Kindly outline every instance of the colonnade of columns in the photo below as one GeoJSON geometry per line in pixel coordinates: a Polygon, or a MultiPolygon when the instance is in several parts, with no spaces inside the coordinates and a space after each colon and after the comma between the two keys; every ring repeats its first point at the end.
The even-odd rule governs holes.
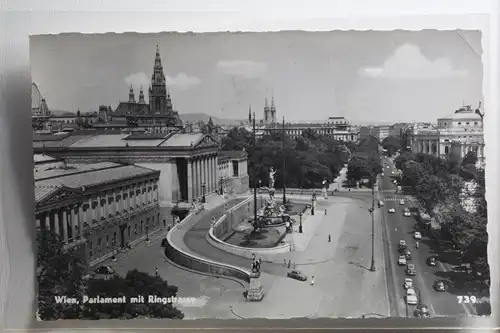
{"type": "Polygon", "coordinates": [[[139,183],[90,196],[83,201],[69,206],[56,208],[37,214],[36,222],[38,228],[52,230],[57,234],[61,236],[61,240],[66,244],[85,238],[85,228],[94,226],[108,219],[116,219],[128,213],[144,208],[153,203],[158,202],[159,198],[158,180],[149,180],[144,182],[139,183]]]}
{"type": "Polygon", "coordinates": [[[210,193],[214,192],[217,187],[217,163],[216,154],[208,154],[194,157],[187,160],[188,195],[188,201],[191,202],[194,198],[199,198],[210,193]]]}
{"type": "Polygon", "coordinates": [[[437,156],[439,155],[439,151],[438,146],[439,146],[439,142],[436,138],[436,140],[428,139],[424,139],[426,140],[418,140],[417,145],[417,151],[418,153],[422,153],[429,154],[437,156]]]}

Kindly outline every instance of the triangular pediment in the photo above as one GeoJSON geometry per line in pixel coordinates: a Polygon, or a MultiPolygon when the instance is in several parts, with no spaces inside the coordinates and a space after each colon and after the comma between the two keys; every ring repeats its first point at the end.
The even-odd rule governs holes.
{"type": "Polygon", "coordinates": [[[36,203],[36,206],[48,205],[75,197],[80,196],[81,192],[82,191],[62,186],[49,193],[36,203]]]}
{"type": "Polygon", "coordinates": [[[204,134],[200,139],[193,147],[196,148],[202,148],[217,147],[220,145],[218,141],[211,135],[209,134],[204,134]]]}

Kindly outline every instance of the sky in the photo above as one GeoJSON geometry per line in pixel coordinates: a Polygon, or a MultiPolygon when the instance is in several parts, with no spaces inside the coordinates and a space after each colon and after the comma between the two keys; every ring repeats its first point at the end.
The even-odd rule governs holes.
{"type": "Polygon", "coordinates": [[[285,121],[314,121],[343,116],[354,123],[388,123],[418,121],[435,121],[439,117],[452,113],[464,103],[476,107],[482,99],[481,33],[477,31],[451,31],[423,30],[419,31],[365,31],[225,33],[97,34],[72,34],[32,36],[30,40],[30,55],[32,79],[38,86],[50,109],[85,112],[98,110],[99,105],[110,105],[115,109],[120,101],[127,101],[130,84],[134,89],[137,97],[142,84],[146,99],[158,43],[174,107],[180,113],[203,113],[220,118],[247,119],[250,106],[258,120],[262,118],[265,99],[274,96],[278,120],[285,116],[285,121]]]}

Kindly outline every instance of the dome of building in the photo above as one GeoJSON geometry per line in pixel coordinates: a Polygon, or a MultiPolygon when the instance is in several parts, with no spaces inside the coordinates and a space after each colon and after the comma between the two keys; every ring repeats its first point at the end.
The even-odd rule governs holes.
{"type": "Polygon", "coordinates": [[[478,114],[476,112],[471,106],[464,106],[457,110],[452,114],[440,118],[438,119],[449,120],[459,120],[463,119],[472,120],[482,120],[481,116],[478,114]]]}

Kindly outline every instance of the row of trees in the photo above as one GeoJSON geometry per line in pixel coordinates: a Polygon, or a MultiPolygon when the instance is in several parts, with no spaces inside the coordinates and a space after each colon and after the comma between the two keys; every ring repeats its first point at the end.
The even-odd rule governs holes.
{"type": "Polygon", "coordinates": [[[138,317],[161,318],[182,319],[185,315],[171,304],[133,304],[129,302],[122,304],[82,304],[83,296],[94,297],[120,297],[124,296],[128,299],[143,294],[147,303],[147,295],[155,295],[159,297],[175,297],[178,292],[178,287],[169,284],[159,276],[155,276],[135,270],[128,272],[125,277],[113,276],[109,279],[92,278],[84,279],[84,267],[78,254],[73,251],[63,251],[62,243],[58,235],[48,230],[38,231],[37,240],[38,249],[37,256],[38,307],[38,314],[42,320],[75,319],[130,319],[138,317]],[[81,304],[62,303],[55,300],[62,296],[79,299],[81,304]]]}
{"type": "Polygon", "coordinates": [[[324,180],[331,182],[339,173],[344,164],[348,162],[351,153],[349,148],[352,144],[339,141],[329,137],[317,134],[314,130],[310,129],[303,131],[302,135],[295,139],[290,138],[286,133],[278,130],[258,138],[254,148],[253,133],[242,127],[234,127],[222,141],[222,150],[244,150],[248,153],[250,181],[252,185],[254,179],[263,186],[269,186],[269,171],[272,166],[277,170],[275,188],[283,187],[284,179],[286,180],[286,186],[292,188],[319,188],[324,180]]]}
{"type": "Polygon", "coordinates": [[[485,176],[484,169],[476,167],[477,157],[474,152],[470,152],[462,159],[458,156],[452,154],[446,159],[424,154],[414,154],[410,152],[404,152],[395,159],[396,167],[402,170],[402,176],[400,180],[403,186],[410,190],[423,205],[440,223],[442,236],[451,239],[457,247],[463,251],[463,261],[470,263],[473,270],[488,279],[489,275],[489,267],[487,263],[487,244],[488,240],[487,225],[487,208],[485,196],[485,176]],[[466,197],[473,203],[472,208],[463,204],[466,197]]]}
{"type": "Polygon", "coordinates": [[[362,139],[355,148],[353,156],[348,163],[347,180],[352,183],[366,180],[371,188],[375,182],[377,175],[381,173],[382,171],[381,159],[379,149],[379,142],[377,138],[372,136],[362,139]]]}

